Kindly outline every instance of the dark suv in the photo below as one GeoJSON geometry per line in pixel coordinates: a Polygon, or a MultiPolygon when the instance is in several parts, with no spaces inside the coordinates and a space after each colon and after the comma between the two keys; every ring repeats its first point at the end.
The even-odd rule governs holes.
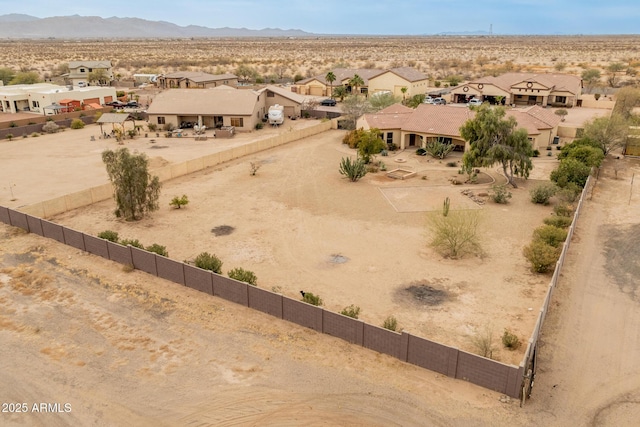
{"type": "Polygon", "coordinates": [[[334,99],[330,99],[329,98],[322,100],[320,103],[320,105],[325,106],[336,106],[336,102],[334,99]]]}

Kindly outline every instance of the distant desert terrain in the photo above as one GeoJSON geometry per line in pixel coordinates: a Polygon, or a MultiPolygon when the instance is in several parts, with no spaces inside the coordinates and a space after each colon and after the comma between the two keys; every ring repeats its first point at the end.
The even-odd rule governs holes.
{"type": "MultiPolygon", "coordinates": [[[[56,67],[72,60],[111,60],[120,79],[127,79],[136,73],[164,73],[178,71],[203,71],[215,74],[233,72],[241,64],[251,66],[265,81],[321,74],[333,67],[368,68],[414,67],[435,79],[443,79],[452,74],[468,79],[506,71],[561,72],[579,75],[584,69],[595,68],[604,72],[609,64],[620,61],[627,69],[634,69],[640,65],[640,36],[490,36],[368,37],[270,38],[138,40],[133,39],[65,40],[0,40],[0,63],[15,70],[36,71],[43,76],[56,76],[56,67]]],[[[623,71],[622,78],[631,79],[636,77],[623,71]]]]}

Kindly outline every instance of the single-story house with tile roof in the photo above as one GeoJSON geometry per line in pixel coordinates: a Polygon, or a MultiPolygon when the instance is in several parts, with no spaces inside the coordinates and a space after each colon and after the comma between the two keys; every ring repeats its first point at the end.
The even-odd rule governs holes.
{"type": "MultiPolygon", "coordinates": [[[[476,116],[473,110],[457,106],[422,104],[414,109],[395,104],[376,113],[366,114],[358,119],[356,127],[366,129],[377,128],[381,131],[383,139],[389,144],[393,143],[401,149],[407,149],[423,147],[429,141],[433,139],[442,138],[447,142],[454,144],[457,151],[466,151],[469,147],[468,142],[464,140],[460,134],[460,127],[468,120],[476,116]]],[[[561,118],[548,109],[537,106],[507,109],[507,116],[514,116],[519,127],[526,129],[534,149],[541,149],[550,145],[556,135],[561,118]]]]}
{"type": "Polygon", "coordinates": [[[331,70],[336,77],[335,81],[331,84],[326,80],[326,73],[298,81],[295,85],[296,91],[302,95],[331,96],[331,87],[344,86],[350,94],[352,90],[351,86],[349,82],[356,74],[361,77],[364,83],[363,87],[358,87],[358,92],[365,95],[371,94],[383,91],[388,91],[392,93],[396,96],[403,96],[401,88],[407,87],[406,97],[409,97],[419,93],[423,93],[428,86],[428,77],[416,69],[408,67],[401,67],[386,70],[378,69],[354,69],[338,68],[331,70]]]}
{"type": "Polygon", "coordinates": [[[507,73],[496,77],[488,76],[457,86],[451,90],[452,101],[457,103],[468,102],[472,97],[495,104],[522,106],[532,105],[562,107],[572,107],[581,105],[580,98],[582,94],[582,81],[581,77],[565,74],[507,73]]]}
{"type": "Polygon", "coordinates": [[[238,77],[232,74],[226,74],[214,75],[202,72],[181,71],[173,73],[163,74],[157,77],[156,82],[159,88],[165,89],[172,88],[185,88],[183,89],[194,88],[198,89],[207,88],[211,88],[219,86],[227,86],[236,87],[238,83],[238,77]]]}
{"type": "Polygon", "coordinates": [[[239,89],[226,86],[219,86],[211,89],[176,89],[164,91],[157,95],[147,110],[150,123],[157,124],[161,127],[171,124],[176,128],[187,122],[194,124],[201,123],[209,129],[230,126],[235,127],[237,131],[252,131],[268,112],[269,106],[276,104],[284,105],[287,116],[300,116],[300,108],[304,97],[275,86],[269,86],[258,91],[239,89]]]}

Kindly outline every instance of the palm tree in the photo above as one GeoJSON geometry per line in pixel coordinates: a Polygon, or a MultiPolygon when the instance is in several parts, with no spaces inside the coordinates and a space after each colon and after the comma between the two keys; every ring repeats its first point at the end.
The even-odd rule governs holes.
{"type": "Polygon", "coordinates": [[[354,89],[351,93],[355,92],[355,94],[358,94],[357,88],[362,86],[364,85],[364,81],[363,80],[358,74],[354,74],[354,75],[348,82],[354,89]]]}
{"type": "Polygon", "coordinates": [[[336,78],[335,74],[331,71],[330,71],[326,74],[325,79],[328,83],[329,81],[330,87],[330,95],[332,99],[333,97],[333,87],[332,85],[336,78]]]}
{"type": "Polygon", "coordinates": [[[403,104],[406,100],[406,93],[408,89],[407,87],[403,87],[402,86],[401,91],[403,95],[403,104]]]}

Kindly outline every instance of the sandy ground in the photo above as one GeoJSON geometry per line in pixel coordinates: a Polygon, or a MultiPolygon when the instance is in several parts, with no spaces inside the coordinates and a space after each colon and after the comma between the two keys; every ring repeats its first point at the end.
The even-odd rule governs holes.
{"type": "MultiPolygon", "coordinates": [[[[298,425],[302,422],[322,425],[563,425],[576,419],[595,425],[625,425],[638,408],[638,372],[633,363],[638,353],[636,269],[611,276],[606,264],[618,256],[604,256],[600,247],[637,249],[614,241],[632,227],[639,208],[630,185],[631,168],[618,181],[604,174],[587,208],[588,214],[577,235],[578,249],[563,276],[577,280],[561,287],[560,296],[584,282],[600,286],[575,301],[545,328],[545,342],[552,351],[541,354],[541,365],[531,405],[520,411],[514,402],[501,403],[497,394],[460,381],[455,381],[275,319],[136,272],[127,273],[112,263],[2,225],[1,229],[0,330],[2,337],[2,402],[69,402],[74,410],[68,414],[2,414],[2,424],[16,425],[123,424],[298,425]],[[600,308],[602,294],[616,309],[600,308]],[[614,317],[606,323],[593,311],[614,317]],[[593,376],[572,366],[585,366],[593,376]]],[[[301,287],[321,294],[332,311],[353,303],[363,307],[362,319],[375,323],[392,313],[409,332],[469,349],[469,335],[490,322],[498,334],[506,326],[528,338],[548,278],[530,274],[520,253],[532,231],[551,210],[528,203],[528,187],[548,175],[555,161],[539,157],[531,180],[515,190],[509,206],[486,204],[479,209],[484,215],[484,256],[453,261],[440,258],[425,246],[424,211],[441,208],[442,193],[452,196],[452,206],[467,200],[447,180],[456,170],[403,152],[404,166],[418,171],[418,177],[401,183],[373,173],[353,185],[336,173],[339,158],[352,152],[339,143],[343,132],[330,132],[166,184],[161,201],[162,209],[147,220],[132,224],[113,219],[111,201],[53,219],[87,232],[117,229],[123,236],[166,245],[172,258],[187,259],[204,250],[215,252],[225,261],[224,270],[238,266],[255,270],[262,288],[280,287],[281,292],[294,295],[301,287]],[[402,290],[416,282],[444,292],[447,297],[437,305],[417,302],[402,290]],[[169,210],[168,199],[185,192],[193,202],[184,210],[169,210]],[[236,227],[231,236],[217,237],[209,231],[220,224],[236,227]],[[248,161],[258,161],[262,165],[256,177],[249,176],[248,161]],[[432,201],[424,202],[426,187],[439,194],[432,201]],[[182,239],[176,239],[175,230],[180,225],[182,239]]],[[[66,171],[52,195],[78,186],[77,167],[88,177],[100,177],[99,149],[65,169],[65,159],[53,164],[66,171]]],[[[193,154],[182,145],[173,159],[168,147],[153,162],[180,161],[193,154]]],[[[520,354],[497,351],[497,359],[519,363],[520,354]]],[[[45,183],[40,172],[22,177],[29,184],[45,183]]],[[[63,157],[64,149],[56,145],[53,156],[63,157]]],[[[75,142],[88,145],[88,133],[75,142]]],[[[383,159],[391,167],[395,157],[383,159]]]]}
{"type": "Polygon", "coordinates": [[[498,394],[418,368],[216,298],[205,298],[199,293],[135,271],[127,272],[110,262],[5,225],[0,225],[0,338],[0,402],[27,403],[28,413],[0,413],[1,425],[212,425],[221,426],[254,425],[515,426],[547,425],[633,426],[638,418],[640,379],[636,361],[640,350],[636,262],[614,274],[605,272],[619,257],[600,249],[615,246],[637,258],[637,216],[640,194],[633,189],[631,205],[625,205],[630,191],[631,171],[619,180],[601,180],[581,220],[545,332],[539,371],[531,401],[521,410],[515,401],[501,402],[498,394]],[[33,403],[69,404],[70,412],[45,414],[33,412],[33,403]],[[621,236],[613,230],[628,232],[623,245],[615,239],[621,236]]]}
{"type": "MultiPolygon", "coordinates": [[[[341,157],[355,154],[341,143],[344,131],[329,131],[320,135],[165,183],[160,201],[161,209],[145,220],[133,223],[119,220],[113,216],[114,202],[110,200],[54,217],[54,221],[94,235],[107,229],[116,231],[124,238],[138,239],[145,245],[156,243],[166,246],[171,259],[192,260],[201,252],[214,253],[224,261],[223,272],[238,267],[251,270],[258,276],[258,285],[298,299],[300,290],[320,295],[328,309],[339,312],[350,303],[362,307],[361,319],[380,326],[390,314],[397,318],[402,328],[417,335],[474,352],[472,337],[487,327],[493,329],[496,340],[507,327],[526,341],[533,327],[549,277],[531,274],[521,248],[530,240],[532,232],[552,210],[551,206],[532,205],[527,190],[539,182],[534,179],[522,183],[507,206],[489,202],[480,206],[460,192],[465,188],[477,193],[489,191],[492,182],[473,186],[454,186],[447,180],[458,176],[457,169],[407,151],[384,158],[390,169],[398,165],[417,171],[417,177],[403,181],[394,180],[381,173],[368,175],[357,183],[351,183],[337,172],[341,157]],[[450,197],[453,210],[478,210],[482,218],[483,254],[458,260],[444,259],[427,246],[426,212],[439,212],[446,197],[450,197]],[[174,210],[169,207],[170,199],[184,193],[191,202],[185,209],[174,210]],[[231,235],[217,236],[212,230],[220,226],[234,227],[231,235]],[[262,164],[256,176],[249,175],[249,161],[262,164]],[[417,299],[411,291],[412,287],[427,295],[417,299]],[[407,161],[397,164],[398,157],[407,161]]],[[[516,365],[521,362],[524,347],[512,353],[497,346],[493,358],[516,365]]],[[[537,174],[547,176],[555,161],[539,157],[537,174]]],[[[495,171],[487,170],[486,175],[503,182],[495,171]]],[[[461,159],[459,153],[446,160],[461,159]]]]}

